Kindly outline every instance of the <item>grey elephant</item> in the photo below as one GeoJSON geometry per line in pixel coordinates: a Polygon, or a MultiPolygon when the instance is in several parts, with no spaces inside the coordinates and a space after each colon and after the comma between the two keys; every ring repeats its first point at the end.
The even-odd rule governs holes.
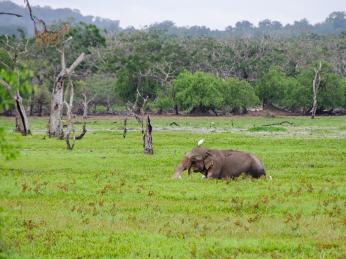
{"type": "Polygon", "coordinates": [[[234,178],[239,176],[244,173],[253,177],[258,178],[265,175],[265,171],[263,165],[259,159],[258,159],[252,154],[234,150],[216,150],[199,147],[195,147],[191,152],[187,153],[182,161],[177,165],[173,178],[180,178],[181,173],[186,169],[190,175],[192,169],[193,172],[200,172],[207,178],[213,178],[217,179],[228,178],[234,178]]]}

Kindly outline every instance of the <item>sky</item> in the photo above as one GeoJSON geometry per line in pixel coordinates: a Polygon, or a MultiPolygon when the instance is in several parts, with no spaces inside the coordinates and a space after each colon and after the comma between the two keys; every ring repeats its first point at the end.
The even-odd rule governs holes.
{"type": "MultiPolygon", "coordinates": [[[[177,26],[184,26],[203,25],[213,29],[223,29],[230,25],[234,26],[237,21],[247,20],[257,25],[259,21],[266,19],[277,20],[284,24],[290,23],[305,18],[312,24],[322,22],[332,11],[346,11],[346,0],[30,0],[31,5],[50,6],[54,8],[60,8],[67,7],[73,9],[79,9],[83,15],[91,15],[116,20],[120,20],[120,26],[124,28],[129,26],[133,26],[139,28],[158,22],[169,20],[173,21],[177,26]]],[[[18,4],[23,4],[24,0],[10,0],[18,4]]]]}

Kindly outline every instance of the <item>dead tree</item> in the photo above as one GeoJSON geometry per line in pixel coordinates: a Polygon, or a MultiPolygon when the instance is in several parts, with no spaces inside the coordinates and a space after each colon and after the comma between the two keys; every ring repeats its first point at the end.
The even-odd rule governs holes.
{"type": "Polygon", "coordinates": [[[125,139],[127,132],[127,126],[128,116],[133,116],[141,126],[141,132],[143,137],[143,141],[144,153],[147,154],[153,154],[152,137],[152,127],[149,115],[147,116],[146,129],[145,131],[144,128],[144,122],[145,110],[146,104],[148,100],[148,96],[144,98],[140,93],[138,89],[137,90],[136,98],[134,104],[130,106],[129,104],[127,107],[127,112],[126,116],[124,120],[124,129],[123,136],[125,139]],[[144,101],[140,107],[138,104],[140,97],[144,101]]]}
{"type": "Polygon", "coordinates": [[[63,134],[62,137],[65,137],[66,145],[68,150],[73,150],[75,143],[76,140],[81,140],[87,132],[86,127],[86,123],[84,120],[82,133],[78,136],[75,135],[74,118],[74,116],[72,112],[73,106],[74,92],[74,88],[73,84],[71,80],[69,80],[70,84],[69,91],[69,102],[66,101],[67,99],[67,92],[66,95],[65,100],[64,102],[63,102],[67,109],[66,114],[67,118],[66,123],[67,123],[65,136],[63,134]],[[72,139],[72,144],[71,142],[72,139]]]}
{"type": "Polygon", "coordinates": [[[65,41],[62,48],[58,51],[61,53],[61,71],[55,79],[51,99],[51,107],[49,120],[48,127],[48,134],[51,138],[53,136],[57,137],[61,135],[62,129],[62,125],[61,121],[63,104],[64,84],[66,78],[70,77],[76,68],[85,58],[85,54],[83,53],[77,58],[69,68],[66,68],[65,55],[65,48],[67,41],[65,41]]]}
{"type": "Polygon", "coordinates": [[[65,101],[63,102],[66,107],[67,111],[66,110],[67,119],[66,123],[67,122],[65,138],[67,147],[68,150],[72,150],[74,147],[76,138],[75,137],[75,132],[73,118],[72,112],[74,93],[74,87],[72,82],[70,80],[70,95],[69,102],[65,101]],[[72,134],[72,145],[70,142],[70,134],[72,134]]]}
{"type": "Polygon", "coordinates": [[[35,41],[37,46],[48,45],[56,44],[62,37],[65,34],[69,31],[69,25],[66,23],[59,29],[55,31],[48,30],[46,23],[41,19],[37,17],[33,14],[31,6],[29,1],[28,0],[24,0],[24,2],[28,10],[30,19],[32,20],[34,27],[35,37],[35,41]]]}
{"type": "Polygon", "coordinates": [[[314,119],[316,114],[317,108],[317,101],[319,86],[320,88],[321,78],[322,62],[320,62],[319,65],[319,67],[314,69],[315,71],[315,75],[312,83],[313,97],[313,103],[312,107],[311,112],[312,113],[311,118],[314,119]]]}
{"type": "Polygon", "coordinates": [[[144,150],[144,154],[148,154],[152,155],[153,154],[152,137],[152,127],[149,115],[147,117],[146,129],[143,135],[143,142],[144,150]]]}
{"type": "Polygon", "coordinates": [[[14,100],[16,109],[16,131],[20,132],[21,134],[25,136],[31,134],[29,123],[25,109],[22,100],[22,98],[18,89],[15,90],[15,94],[13,94],[14,90],[13,91],[14,87],[13,87],[2,79],[0,77],[0,84],[7,90],[8,94],[12,96],[14,100]]]}
{"type": "MultiPolygon", "coordinates": [[[[163,89],[165,95],[171,95],[174,101],[174,109],[177,116],[179,114],[178,107],[176,103],[176,94],[174,89],[172,85],[172,81],[175,77],[177,74],[177,70],[173,69],[173,64],[170,62],[164,61],[162,62],[153,64],[153,66],[149,69],[144,72],[140,71],[139,74],[140,78],[151,78],[153,79],[161,85],[161,89],[163,89]]],[[[159,113],[163,112],[160,108],[159,113]]]]}
{"type": "Polygon", "coordinates": [[[124,131],[123,135],[124,139],[126,137],[127,129],[127,125],[128,117],[130,116],[134,117],[141,126],[141,132],[143,135],[144,131],[144,116],[145,106],[147,102],[148,98],[149,97],[143,98],[138,89],[137,88],[137,92],[135,101],[132,105],[129,101],[128,104],[126,106],[126,116],[124,120],[124,131]],[[143,103],[141,107],[138,105],[140,97],[141,98],[143,99],[143,103]]]}
{"type": "Polygon", "coordinates": [[[12,62],[11,66],[0,60],[1,64],[5,66],[7,71],[12,71],[9,73],[14,73],[17,81],[9,83],[5,81],[0,77],[0,84],[5,88],[8,93],[14,100],[16,111],[16,122],[15,129],[23,135],[25,136],[31,134],[29,126],[29,123],[25,108],[24,107],[22,98],[19,90],[21,86],[19,73],[20,73],[18,64],[21,57],[25,56],[28,52],[28,39],[24,42],[19,42],[15,44],[11,42],[6,34],[5,37],[1,42],[6,49],[6,51],[12,62]]]}
{"type": "Polygon", "coordinates": [[[88,117],[88,107],[91,102],[96,98],[94,97],[92,97],[92,98],[88,100],[87,95],[84,93],[82,93],[83,99],[83,118],[85,121],[88,117]]]}
{"type": "Polygon", "coordinates": [[[19,18],[23,16],[22,15],[14,13],[8,12],[0,12],[0,15],[7,15],[19,17],[19,18]]]}
{"type": "Polygon", "coordinates": [[[19,90],[17,88],[16,93],[16,94],[14,97],[16,109],[16,131],[20,132],[22,135],[27,136],[25,135],[30,135],[31,133],[29,125],[29,121],[25,110],[19,90]]]}

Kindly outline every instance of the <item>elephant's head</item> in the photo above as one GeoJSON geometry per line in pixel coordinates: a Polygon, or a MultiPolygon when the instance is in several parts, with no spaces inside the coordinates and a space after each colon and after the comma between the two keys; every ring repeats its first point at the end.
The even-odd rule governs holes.
{"type": "Polygon", "coordinates": [[[200,147],[196,147],[190,152],[186,154],[184,158],[176,168],[175,175],[174,173],[174,178],[180,178],[181,173],[185,170],[188,170],[188,173],[191,174],[191,171],[196,172],[200,172],[204,174],[206,174],[208,169],[212,166],[213,162],[212,158],[211,160],[211,155],[208,151],[208,149],[200,147]]]}

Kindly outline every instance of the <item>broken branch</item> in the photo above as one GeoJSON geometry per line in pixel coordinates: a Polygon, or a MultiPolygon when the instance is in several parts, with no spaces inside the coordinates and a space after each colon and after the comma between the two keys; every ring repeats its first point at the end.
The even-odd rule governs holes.
{"type": "Polygon", "coordinates": [[[6,12],[0,12],[0,15],[9,15],[19,17],[24,17],[22,15],[14,13],[6,12]]]}
{"type": "Polygon", "coordinates": [[[274,123],[270,124],[262,125],[264,127],[269,126],[280,125],[287,124],[292,125],[294,124],[288,121],[281,121],[283,122],[274,123]]]}

